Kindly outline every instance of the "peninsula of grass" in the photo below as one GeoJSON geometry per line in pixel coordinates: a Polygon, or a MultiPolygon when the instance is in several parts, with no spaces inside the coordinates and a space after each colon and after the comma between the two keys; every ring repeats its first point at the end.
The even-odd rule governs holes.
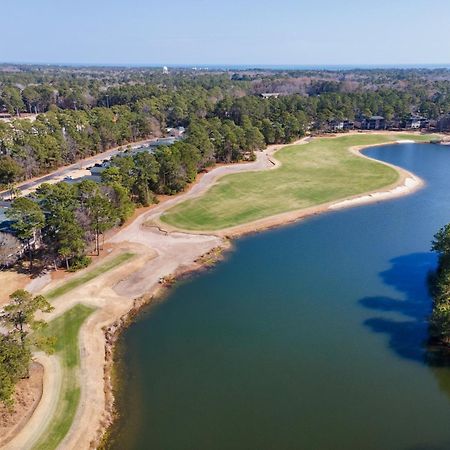
{"type": "Polygon", "coordinates": [[[275,153],[282,166],[274,170],[255,172],[246,172],[224,176],[203,195],[183,202],[170,209],[161,217],[162,221],[177,228],[189,230],[218,230],[250,222],[282,213],[299,210],[332,201],[376,190],[391,185],[397,181],[399,176],[398,172],[389,166],[357,156],[349,151],[350,146],[367,146],[404,140],[429,141],[430,136],[382,134],[363,134],[359,135],[347,135],[335,138],[319,138],[305,145],[291,145],[275,153]]]}
{"type": "Polygon", "coordinates": [[[46,429],[42,433],[40,438],[33,448],[36,450],[51,450],[56,448],[68,432],[76,413],[80,398],[80,388],[78,378],[79,367],[80,361],[78,339],[79,331],[81,326],[86,319],[95,309],[81,304],[78,304],[59,317],[51,321],[45,329],[40,332],[43,337],[53,337],[56,339],[53,351],[60,357],[62,369],[62,380],[61,389],[56,409],[51,421],[46,429]]]}
{"type": "Polygon", "coordinates": [[[45,294],[48,299],[52,300],[90,281],[100,275],[120,265],[134,256],[134,254],[132,253],[125,252],[108,261],[104,263],[99,265],[92,269],[87,269],[86,273],[80,276],[75,277],[58,287],[52,290],[45,294]]]}

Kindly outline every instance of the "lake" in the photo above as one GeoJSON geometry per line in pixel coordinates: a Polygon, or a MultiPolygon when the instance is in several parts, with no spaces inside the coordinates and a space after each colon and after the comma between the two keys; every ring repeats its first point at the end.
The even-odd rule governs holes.
{"type": "Polygon", "coordinates": [[[422,177],[428,184],[422,191],[399,199],[318,216],[299,223],[239,239],[227,259],[211,270],[179,283],[163,302],[147,308],[120,338],[121,386],[118,400],[121,417],[112,435],[110,449],[195,450],[292,450],[296,449],[317,450],[442,450],[450,448],[450,369],[428,365],[424,345],[427,335],[427,319],[431,304],[426,285],[428,273],[435,268],[437,257],[430,252],[430,241],[439,227],[450,221],[450,147],[428,144],[402,144],[367,149],[366,155],[404,167],[422,177]]]}

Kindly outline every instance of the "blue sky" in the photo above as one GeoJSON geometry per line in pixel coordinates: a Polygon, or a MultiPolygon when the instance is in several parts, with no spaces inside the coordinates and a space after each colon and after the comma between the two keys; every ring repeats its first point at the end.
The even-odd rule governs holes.
{"type": "Polygon", "coordinates": [[[297,65],[422,64],[450,64],[450,0],[310,0],[220,0],[29,0],[2,0],[2,37],[0,41],[0,62],[88,63],[93,64],[230,64],[293,64],[297,65]]]}

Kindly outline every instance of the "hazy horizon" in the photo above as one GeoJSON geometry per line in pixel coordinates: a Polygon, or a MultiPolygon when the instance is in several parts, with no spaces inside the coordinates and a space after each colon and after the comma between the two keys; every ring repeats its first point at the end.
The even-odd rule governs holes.
{"type": "Polygon", "coordinates": [[[446,69],[450,70],[450,63],[445,63],[441,64],[435,63],[419,64],[421,63],[401,64],[317,64],[312,65],[304,64],[269,64],[265,63],[243,64],[229,64],[187,63],[181,64],[164,62],[158,63],[137,64],[121,63],[94,63],[72,62],[50,62],[8,61],[0,61],[0,66],[17,65],[17,66],[26,65],[26,66],[51,67],[86,68],[86,67],[99,68],[158,68],[168,67],[170,69],[187,69],[210,70],[258,70],[262,69],[273,70],[339,70],[392,69],[446,69]]]}

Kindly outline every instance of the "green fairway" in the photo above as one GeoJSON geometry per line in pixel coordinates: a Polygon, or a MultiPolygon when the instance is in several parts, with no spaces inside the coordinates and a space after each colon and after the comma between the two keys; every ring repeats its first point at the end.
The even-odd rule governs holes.
{"type": "MultiPolygon", "coordinates": [[[[33,448],[37,450],[55,449],[64,438],[72,425],[80,399],[79,366],[80,361],[78,340],[79,330],[86,319],[95,309],[82,304],[78,304],[59,317],[53,320],[42,330],[38,332],[37,340],[42,342],[42,338],[55,337],[56,341],[54,346],[46,345],[46,350],[56,353],[60,358],[62,369],[62,383],[56,410],[48,427],[44,430],[39,440],[33,448]]],[[[108,271],[113,269],[133,257],[134,253],[123,253],[106,262],[67,282],[46,294],[47,298],[54,299],[108,271]]]]}
{"type": "Polygon", "coordinates": [[[285,212],[297,210],[381,188],[395,182],[398,178],[398,173],[388,166],[356,156],[348,151],[349,147],[387,143],[399,140],[427,141],[430,137],[404,134],[398,135],[360,134],[362,135],[348,135],[336,138],[319,138],[306,145],[289,146],[279,151],[275,156],[283,165],[275,170],[234,174],[225,176],[202,196],[181,203],[168,210],[161,218],[163,222],[181,229],[194,230],[219,230],[285,212]]]}
{"type": "Polygon", "coordinates": [[[80,276],[76,277],[56,288],[52,290],[45,294],[48,299],[51,300],[68,292],[106,272],[118,266],[133,257],[135,255],[132,253],[122,253],[114,258],[92,269],[87,269],[86,273],[80,276]]]}
{"type": "Polygon", "coordinates": [[[66,435],[73,421],[78,405],[80,397],[80,389],[78,380],[79,360],[78,334],[81,326],[85,320],[94,310],[93,308],[78,304],[59,317],[50,322],[46,328],[41,332],[43,336],[52,336],[56,337],[56,343],[54,349],[55,353],[60,357],[62,368],[62,385],[56,410],[50,424],[42,434],[34,449],[45,450],[55,449],[66,435]]]}

